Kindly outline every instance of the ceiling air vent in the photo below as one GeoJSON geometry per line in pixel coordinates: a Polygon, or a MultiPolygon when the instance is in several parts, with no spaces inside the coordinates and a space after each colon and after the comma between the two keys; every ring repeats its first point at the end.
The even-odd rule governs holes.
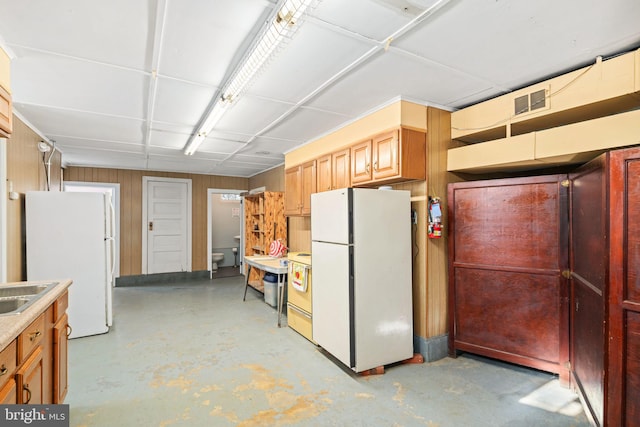
{"type": "Polygon", "coordinates": [[[541,89],[541,90],[534,92],[533,91],[530,95],[530,109],[533,110],[544,108],[546,103],[545,89],[541,89]]]}
{"type": "Polygon", "coordinates": [[[518,115],[529,111],[529,95],[525,95],[515,98],[514,102],[515,106],[515,115],[518,115]]]}
{"type": "Polygon", "coordinates": [[[514,99],[514,113],[517,117],[517,115],[540,109],[546,108],[546,89],[542,89],[531,93],[520,96],[514,99]]]}

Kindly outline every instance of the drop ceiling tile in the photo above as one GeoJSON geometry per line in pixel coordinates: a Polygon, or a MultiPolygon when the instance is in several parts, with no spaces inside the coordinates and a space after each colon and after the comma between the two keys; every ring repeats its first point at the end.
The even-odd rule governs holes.
{"type": "Polygon", "coordinates": [[[185,134],[190,134],[193,130],[193,126],[189,125],[181,124],[177,124],[158,121],[153,121],[152,123],[151,130],[161,132],[165,132],[185,134]]]}
{"type": "Polygon", "coordinates": [[[219,129],[214,129],[208,135],[208,137],[225,140],[232,141],[240,143],[245,143],[252,139],[253,135],[252,133],[248,134],[245,134],[230,132],[223,131],[219,129]]]}
{"type": "Polygon", "coordinates": [[[288,102],[296,103],[303,99],[372,48],[373,44],[349,37],[309,21],[300,28],[293,39],[280,50],[275,58],[271,60],[249,89],[251,93],[288,102]]]}
{"type": "Polygon", "coordinates": [[[93,140],[81,138],[64,136],[54,138],[56,144],[64,153],[67,150],[72,150],[76,151],[84,149],[88,150],[118,152],[125,153],[144,154],[144,146],[140,144],[123,143],[119,142],[100,140],[93,140]]]}
{"type": "MultiPolygon", "coordinates": [[[[416,15],[404,13],[402,8],[407,7],[413,10],[414,6],[409,1],[379,0],[323,0],[313,12],[314,16],[351,31],[382,42],[395,31],[410,21],[416,15]]],[[[434,1],[428,0],[423,3],[433,3],[434,1]]]]}
{"type": "Polygon", "coordinates": [[[144,154],[123,153],[84,149],[80,150],[72,149],[64,149],[62,157],[62,161],[65,166],[77,166],[100,167],[112,168],[133,169],[146,169],[146,159],[144,154]]]}
{"type": "Polygon", "coordinates": [[[251,142],[252,143],[246,145],[238,154],[246,155],[273,156],[277,154],[279,155],[288,151],[299,145],[300,141],[294,141],[270,138],[262,137],[258,137],[251,142]]]}
{"type": "Polygon", "coordinates": [[[487,88],[487,84],[478,80],[468,79],[462,74],[417,58],[389,50],[372,58],[366,67],[361,67],[310,102],[311,106],[353,114],[362,114],[398,96],[402,96],[426,103],[446,106],[452,101],[471,93],[475,93],[487,88]],[[375,86],[377,90],[369,90],[375,86]]]}
{"type": "Polygon", "coordinates": [[[238,150],[244,147],[247,143],[217,138],[207,137],[203,143],[199,146],[198,152],[209,153],[222,154],[227,155],[233,153],[238,150]]]}
{"type": "Polygon", "coordinates": [[[300,108],[293,113],[273,128],[263,134],[264,136],[298,141],[301,144],[308,141],[313,140],[327,132],[327,130],[336,128],[346,121],[344,116],[317,110],[305,108],[300,108]]]}
{"type": "Polygon", "coordinates": [[[12,79],[12,95],[15,102],[56,107],[135,118],[144,118],[145,91],[148,85],[148,77],[144,74],[120,68],[109,67],[104,65],[36,52],[28,52],[16,50],[17,57],[11,63],[13,75],[21,77],[12,79]]]}
{"type": "Polygon", "coordinates": [[[227,157],[226,155],[213,153],[198,152],[191,156],[185,155],[182,150],[178,150],[162,147],[149,147],[148,152],[149,158],[162,159],[181,162],[187,164],[191,161],[195,160],[207,162],[216,161],[220,161],[227,157]]]}
{"type": "Polygon", "coordinates": [[[268,166],[274,166],[278,164],[284,163],[284,155],[270,156],[261,156],[239,155],[235,155],[224,163],[233,166],[248,165],[252,165],[259,166],[257,165],[268,166]]]}
{"type": "Polygon", "coordinates": [[[265,168],[258,166],[244,165],[240,167],[227,166],[225,162],[221,165],[214,166],[208,170],[209,175],[210,174],[225,176],[232,176],[243,177],[247,178],[263,172],[265,168]]]}
{"type": "Polygon", "coordinates": [[[154,107],[153,120],[170,123],[178,125],[188,125],[194,127],[200,120],[215,93],[215,89],[199,85],[191,84],[173,79],[159,78],[158,80],[156,97],[154,107]]]}
{"type": "Polygon", "coordinates": [[[174,150],[182,150],[186,144],[190,135],[188,134],[173,132],[165,131],[161,131],[151,130],[150,134],[149,143],[150,147],[159,147],[168,148],[174,150]]]}
{"type": "Polygon", "coordinates": [[[225,113],[217,124],[215,131],[245,135],[253,135],[262,130],[292,107],[291,105],[270,100],[246,95],[236,101],[225,113]]]}
{"type": "Polygon", "coordinates": [[[209,161],[194,159],[174,159],[150,157],[147,162],[147,167],[149,170],[182,172],[189,171],[187,173],[206,174],[211,165],[209,161]]]}
{"type": "Polygon", "coordinates": [[[176,77],[213,86],[219,85],[228,72],[231,64],[240,59],[235,56],[243,50],[245,43],[253,38],[255,32],[262,24],[272,9],[266,1],[258,0],[237,0],[224,2],[205,0],[181,0],[168,2],[167,13],[159,71],[161,75],[176,77]]]}
{"type": "Polygon", "coordinates": [[[26,117],[28,121],[48,137],[54,139],[65,136],[90,139],[132,143],[143,143],[143,137],[144,121],[63,110],[20,104],[14,104],[17,110],[26,117]]]}
{"type": "Polygon", "coordinates": [[[640,43],[640,2],[633,0],[614,0],[610,2],[572,0],[562,1],[546,0],[520,3],[516,6],[510,2],[498,2],[494,0],[482,0],[468,3],[453,2],[446,13],[438,14],[393,45],[403,48],[504,87],[513,88],[559,73],[594,60],[597,55],[606,55],[640,43]]]}
{"type": "Polygon", "coordinates": [[[12,48],[17,45],[30,47],[137,69],[148,68],[149,56],[149,39],[152,35],[156,1],[140,1],[118,0],[103,2],[89,2],[81,0],[69,0],[62,3],[43,0],[26,1],[0,0],[0,31],[7,44],[12,48]]]}

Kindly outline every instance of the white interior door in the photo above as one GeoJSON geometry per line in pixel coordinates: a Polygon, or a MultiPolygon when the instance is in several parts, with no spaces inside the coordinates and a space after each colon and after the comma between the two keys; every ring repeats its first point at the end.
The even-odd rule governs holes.
{"type": "MultiPolygon", "coordinates": [[[[143,242],[146,242],[146,258],[142,260],[148,274],[187,271],[191,271],[191,180],[149,177],[143,177],[143,189],[145,190],[143,212],[143,242]]],[[[143,246],[143,258],[145,255],[145,246],[143,246]]]]}

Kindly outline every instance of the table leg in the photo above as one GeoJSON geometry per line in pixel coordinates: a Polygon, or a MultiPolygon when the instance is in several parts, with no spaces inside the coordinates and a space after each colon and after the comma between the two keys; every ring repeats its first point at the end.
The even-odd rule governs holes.
{"type": "Polygon", "coordinates": [[[245,302],[248,285],[250,274],[251,269],[251,265],[249,263],[248,265],[247,272],[246,271],[245,289],[244,291],[243,302],[244,300],[245,302]]]}
{"type": "Polygon", "coordinates": [[[278,312],[278,317],[277,326],[281,328],[281,315],[283,310],[284,288],[284,274],[279,274],[278,277],[278,302],[277,306],[278,312]]]}

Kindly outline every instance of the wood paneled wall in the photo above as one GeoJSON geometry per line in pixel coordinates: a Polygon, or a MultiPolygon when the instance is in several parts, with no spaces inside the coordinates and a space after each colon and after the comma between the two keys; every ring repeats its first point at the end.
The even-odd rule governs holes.
{"type": "MultiPolygon", "coordinates": [[[[25,215],[25,192],[30,191],[37,191],[46,190],[46,176],[42,154],[37,147],[42,138],[14,115],[13,120],[13,132],[7,143],[7,181],[11,184],[13,191],[18,192],[21,197],[17,200],[8,200],[7,205],[7,278],[9,282],[26,280],[26,240],[24,219],[25,215]]],[[[61,183],[61,155],[56,151],[51,159],[51,191],[59,191],[61,183]]],[[[51,155],[47,152],[46,159],[51,155]]]]}
{"type": "Polygon", "coordinates": [[[249,189],[259,188],[263,186],[266,187],[266,191],[285,192],[284,179],[284,164],[262,173],[249,178],[249,189]]]}
{"type": "Polygon", "coordinates": [[[142,274],[142,176],[192,179],[192,271],[208,270],[207,259],[207,192],[208,188],[224,189],[248,190],[249,180],[245,178],[208,175],[132,170],[68,167],[64,172],[64,180],[73,181],[116,183],[120,183],[120,276],[137,275],[142,274]]]}
{"type": "Polygon", "coordinates": [[[448,236],[446,231],[448,227],[447,208],[447,184],[455,179],[447,170],[447,151],[450,147],[451,141],[451,113],[449,112],[429,107],[427,111],[427,122],[429,127],[427,133],[427,178],[426,183],[427,195],[440,197],[444,233],[441,239],[427,239],[426,264],[426,317],[426,323],[422,325],[424,318],[420,319],[419,335],[426,337],[433,337],[447,333],[448,328],[447,315],[448,263],[448,236]]]}

